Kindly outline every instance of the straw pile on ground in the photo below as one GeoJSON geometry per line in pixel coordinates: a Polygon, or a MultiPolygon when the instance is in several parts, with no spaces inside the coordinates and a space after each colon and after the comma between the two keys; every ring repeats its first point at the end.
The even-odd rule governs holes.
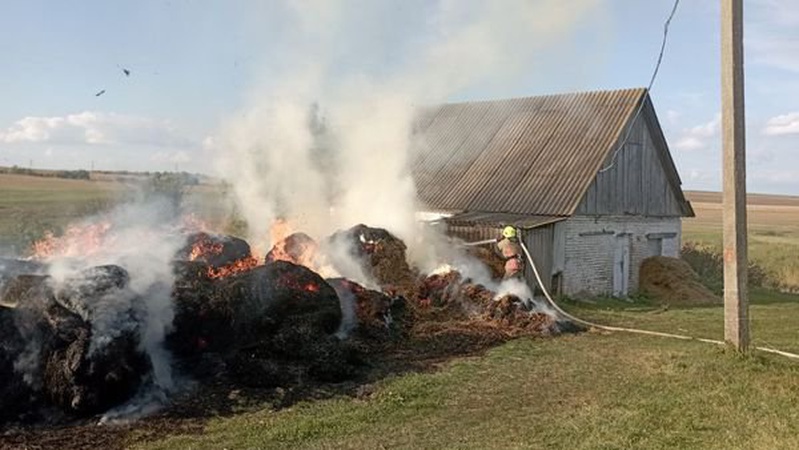
{"type": "Polygon", "coordinates": [[[701,283],[698,276],[684,260],[661,256],[646,258],[642,263],[640,270],[639,288],[644,293],[661,303],[673,305],[715,305],[721,303],[721,299],[701,283]]]}

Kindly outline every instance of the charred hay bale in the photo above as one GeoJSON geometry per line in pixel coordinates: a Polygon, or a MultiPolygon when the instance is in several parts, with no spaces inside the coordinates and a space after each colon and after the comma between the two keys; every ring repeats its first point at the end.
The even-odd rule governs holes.
{"type": "MultiPolygon", "coordinates": [[[[72,296],[70,301],[88,306],[85,318],[56,301],[58,289],[49,277],[21,276],[10,285],[18,295],[18,305],[14,310],[14,323],[25,344],[18,357],[18,369],[23,372],[34,391],[41,392],[46,399],[68,412],[86,414],[101,412],[126,400],[134,394],[149,369],[148,361],[138,348],[138,324],[128,328],[115,326],[116,316],[103,311],[103,318],[110,333],[100,334],[93,327],[94,314],[98,311],[94,307],[101,303],[100,296],[109,294],[111,288],[101,282],[97,285],[103,288],[95,292],[93,282],[105,278],[97,273],[120,273],[110,267],[76,276],[66,289],[72,296]],[[80,285],[79,278],[86,280],[87,285],[80,285]]],[[[127,313],[124,307],[119,312],[127,313]]]]}
{"type": "Polygon", "coordinates": [[[40,402],[29,384],[25,383],[22,373],[16,370],[14,366],[24,347],[24,341],[16,326],[14,318],[14,309],[0,306],[0,381],[0,426],[4,423],[11,421],[25,421],[26,417],[33,415],[38,407],[40,402]]]}
{"type": "Polygon", "coordinates": [[[345,242],[362,264],[363,269],[376,280],[383,290],[396,292],[408,296],[412,294],[415,283],[415,277],[406,260],[406,244],[385,229],[368,227],[362,223],[347,230],[337,232],[329,238],[332,243],[345,242]]]}
{"type": "Polygon", "coordinates": [[[245,316],[253,315],[263,317],[271,325],[288,324],[292,326],[308,325],[320,333],[333,334],[341,323],[341,312],[338,298],[333,288],[320,276],[306,267],[283,261],[276,261],[239,276],[224,280],[220,285],[222,294],[229,297],[238,295],[241,301],[237,317],[240,321],[245,316]]]}
{"type": "Polygon", "coordinates": [[[334,333],[341,322],[341,312],[338,298],[334,290],[317,274],[305,267],[282,261],[277,261],[254,269],[250,271],[211,281],[203,279],[202,272],[184,265],[183,270],[192,276],[177,282],[174,298],[175,304],[174,332],[169,336],[170,346],[178,352],[189,354],[205,351],[222,352],[251,345],[265,339],[269,339],[284,324],[291,326],[308,325],[319,337],[334,333]],[[184,285],[192,285],[204,291],[198,292],[186,289],[184,285]]]}
{"type": "Polygon", "coordinates": [[[98,307],[98,301],[110,296],[121,297],[122,301],[131,300],[120,293],[129,284],[129,273],[121,267],[116,265],[102,265],[88,268],[68,277],[55,288],[55,299],[67,309],[76,313],[86,320],[98,307]]]}
{"type": "MultiPolygon", "coordinates": [[[[388,332],[393,321],[392,312],[392,306],[396,300],[381,292],[367,289],[356,283],[343,278],[333,278],[326,280],[335,290],[341,302],[343,311],[349,311],[354,314],[354,324],[345,324],[345,333],[354,329],[371,334],[376,335],[388,332]]],[[[343,313],[346,318],[347,313],[343,313]]]]}
{"type": "Polygon", "coordinates": [[[188,236],[184,247],[177,252],[175,259],[178,260],[203,262],[215,268],[223,267],[243,259],[251,257],[251,250],[249,244],[245,241],[239,238],[232,236],[211,234],[203,232],[198,232],[188,236]]]}
{"type": "Polygon", "coordinates": [[[81,414],[92,414],[102,412],[125,401],[134,395],[150,368],[148,358],[138,350],[138,334],[130,331],[124,332],[99,348],[93,344],[91,326],[77,315],[58,305],[53,305],[47,312],[48,317],[58,317],[59,328],[53,330],[51,339],[43,350],[43,390],[51,401],[66,411],[81,414]]]}
{"type": "Polygon", "coordinates": [[[523,329],[541,334],[547,333],[552,325],[554,325],[554,319],[546,314],[535,312],[524,302],[519,298],[513,295],[506,295],[490,303],[486,309],[484,315],[485,320],[493,321],[507,328],[512,328],[523,329]]]}
{"type": "Polygon", "coordinates": [[[315,328],[306,324],[291,326],[287,324],[279,329],[273,338],[271,344],[272,350],[271,355],[278,360],[289,362],[290,366],[299,367],[302,373],[320,381],[337,382],[351,378],[355,371],[355,367],[360,364],[360,360],[354,350],[335,337],[330,335],[320,336],[315,328]]]}
{"type": "Polygon", "coordinates": [[[41,275],[47,272],[47,266],[41,263],[30,261],[4,258],[0,258],[0,305],[4,304],[2,293],[5,284],[9,281],[20,275],[41,275]]]}
{"type": "Polygon", "coordinates": [[[20,274],[6,282],[0,291],[0,297],[3,306],[14,308],[23,306],[36,309],[41,307],[49,301],[52,290],[49,284],[51,280],[49,276],[43,275],[20,274]]]}
{"type": "Polygon", "coordinates": [[[208,265],[199,261],[176,261],[172,263],[175,280],[172,295],[175,312],[173,320],[173,332],[167,336],[167,344],[171,350],[180,355],[192,355],[208,350],[222,351],[232,346],[234,341],[232,304],[236,299],[219,295],[217,283],[222,281],[210,278],[208,265]]]}
{"type": "Polygon", "coordinates": [[[640,269],[639,289],[662,303],[674,305],[712,305],[721,303],[721,299],[700,282],[699,277],[687,263],[681,259],[662,256],[656,256],[645,259],[642,263],[640,269]]]}

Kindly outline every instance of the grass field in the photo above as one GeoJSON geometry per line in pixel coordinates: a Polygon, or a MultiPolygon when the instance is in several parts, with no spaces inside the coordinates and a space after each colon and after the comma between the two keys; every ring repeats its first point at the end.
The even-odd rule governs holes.
{"type": "MultiPolygon", "coordinates": [[[[201,448],[562,448],[574,449],[671,448],[762,449],[799,448],[799,362],[764,354],[740,356],[721,346],[629,334],[594,332],[548,339],[519,339],[491,350],[485,355],[443,363],[435,372],[408,374],[380,381],[359,398],[343,397],[300,403],[282,410],[265,409],[209,420],[201,433],[177,435],[150,442],[139,442],[135,429],[129,437],[131,446],[150,449],[201,448]]],[[[637,302],[605,301],[601,303],[569,302],[563,306],[578,316],[605,324],[631,326],[722,340],[723,310],[719,307],[661,307],[638,298],[637,302]]],[[[62,222],[82,214],[83,209],[115,198],[118,193],[115,185],[43,179],[43,183],[58,183],[58,189],[27,180],[0,177],[0,211],[13,213],[28,220],[62,222]]],[[[799,199],[763,196],[750,200],[751,257],[786,281],[791,281],[799,239],[799,199]]],[[[759,289],[752,292],[752,330],[755,344],[799,352],[799,296],[759,289]]],[[[688,193],[698,216],[684,223],[684,239],[720,245],[720,211],[718,194],[688,193]]],[[[26,226],[4,217],[0,222],[0,236],[26,226]]]]}
{"type": "Polygon", "coordinates": [[[57,231],[73,220],[107,208],[119,198],[123,188],[120,183],[59,179],[20,175],[0,174],[0,249],[10,249],[14,251],[24,251],[26,246],[33,240],[39,238],[47,230],[57,231]]]}
{"type": "MultiPolygon", "coordinates": [[[[763,268],[777,287],[794,292],[799,292],[799,215],[799,197],[759,195],[751,195],[748,200],[749,254],[750,260],[763,268]]],[[[686,194],[695,209],[696,218],[683,220],[683,242],[690,241],[704,243],[717,249],[721,249],[721,228],[722,214],[720,193],[688,192],[686,194]]]]}

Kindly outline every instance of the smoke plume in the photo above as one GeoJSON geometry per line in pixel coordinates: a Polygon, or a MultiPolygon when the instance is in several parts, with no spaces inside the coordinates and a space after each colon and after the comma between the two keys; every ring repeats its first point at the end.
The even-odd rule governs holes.
{"type": "MultiPolygon", "coordinates": [[[[180,233],[173,203],[155,198],[150,200],[126,204],[110,212],[73,225],[62,237],[51,236],[35,245],[35,249],[44,252],[33,256],[48,263],[54,291],[67,290],[73,286],[105,293],[90,304],[64,304],[92,326],[90,353],[99,350],[126,332],[137,331],[141,350],[148,356],[152,371],[152,387],[165,393],[175,388],[172,372],[170,356],[163,346],[165,337],[171,327],[174,314],[171,296],[174,280],[172,265],[176,252],[184,243],[185,237],[180,233]],[[125,270],[126,286],[112,289],[104,285],[106,278],[91,276],[98,266],[116,265],[125,270]]],[[[24,360],[19,361],[19,370],[23,368],[24,360]]]]}
{"type": "Polygon", "coordinates": [[[398,5],[308,1],[286,3],[295,26],[286,26],[295,33],[286,37],[292,52],[276,78],[273,70],[266,85],[254,88],[250,105],[223,127],[217,139],[220,174],[232,182],[239,207],[248,222],[252,242],[264,242],[273,219],[283,217],[316,238],[361,222],[386,228],[409,244],[409,257],[415,265],[431,265],[428,242],[420,239],[414,213],[424,207],[417,202],[416,190],[409,168],[414,152],[413,122],[420,106],[440,103],[468,89],[512,82],[544,49],[550,51],[571,34],[576,24],[600,9],[600,0],[576,0],[565,4],[556,0],[504,0],[488,2],[443,0],[416,5],[427,20],[416,24],[428,38],[416,40],[404,35],[406,44],[392,47],[369,34],[378,31],[367,24],[391,24],[398,5]],[[363,66],[341,66],[342,48],[356,52],[363,66]],[[387,52],[399,47],[404,50],[386,60],[387,52]],[[389,68],[376,70],[378,60],[389,68]]]}

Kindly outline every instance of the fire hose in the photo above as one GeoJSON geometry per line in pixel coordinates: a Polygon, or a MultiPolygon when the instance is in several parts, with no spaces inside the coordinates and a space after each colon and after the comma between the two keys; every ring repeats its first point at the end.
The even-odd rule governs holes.
{"type": "MultiPolygon", "coordinates": [[[[533,258],[521,238],[519,242],[527,259],[530,264],[537,282],[545,296],[549,305],[564,317],[576,323],[592,328],[614,332],[624,332],[676,339],[701,342],[724,346],[727,344],[723,341],[703,338],[699,338],[685,335],[622,327],[609,326],[599,324],[579,318],[563,310],[554,300],[544,285],[533,258]]],[[[776,349],[765,347],[755,346],[754,349],[767,353],[775,354],[789,358],[799,360],[799,354],[792,353],[776,349]]]]}

